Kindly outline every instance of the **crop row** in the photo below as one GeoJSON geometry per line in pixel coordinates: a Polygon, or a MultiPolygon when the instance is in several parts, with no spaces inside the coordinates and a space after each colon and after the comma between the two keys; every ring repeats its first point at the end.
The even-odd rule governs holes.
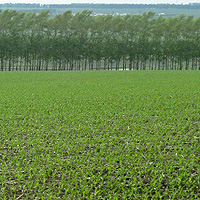
{"type": "Polygon", "coordinates": [[[200,76],[199,71],[123,71],[119,72],[113,71],[81,71],[68,72],[0,72],[0,195],[0,199],[127,199],[135,199],[139,200],[148,199],[199,199],[200,171],[200,148],[199,144],[200,134],[200,76]]]}

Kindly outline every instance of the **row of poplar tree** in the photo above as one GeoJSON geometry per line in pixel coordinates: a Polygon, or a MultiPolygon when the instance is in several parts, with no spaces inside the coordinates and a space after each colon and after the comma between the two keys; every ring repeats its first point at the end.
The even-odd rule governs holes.
{"type": "Polygon", "coordinates": [[[13,70],[98,70],[103,69],[112,70],[143,70],[166,69],[179,70],[186,69],[200,70],[200,18],[194,20],[192,16],[186,16],[182,15],[175,18],[163,18],[162,16],[156,17],[154,13],[150,12],[139,15],[126,15],[125,17],[108,15],[93,16],[91,11],[86,10],[82,12],[74,14],[69,10],[52,18],[49,15],[49,11],[43,11],[39,14],[33,13],[23,13],[12,10],[0,11],[0,71],[13,70]]]}

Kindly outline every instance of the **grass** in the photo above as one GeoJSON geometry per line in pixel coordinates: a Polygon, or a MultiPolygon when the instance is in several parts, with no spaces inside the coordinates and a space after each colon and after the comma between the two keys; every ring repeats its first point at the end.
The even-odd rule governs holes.
{"type": "Polygon", "coordinates": [[[73,72],[0,72],[0,199],[105,199],[133,199],[137,200],[152,199],[200,199],[200,147],[199,143],[200,137],[200,71],[194,71],[82,71],[73,72]]]}

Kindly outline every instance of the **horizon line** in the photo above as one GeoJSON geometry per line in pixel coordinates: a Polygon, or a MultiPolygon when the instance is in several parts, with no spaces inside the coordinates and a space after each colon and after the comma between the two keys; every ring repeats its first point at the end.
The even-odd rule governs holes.
{"type": "Polygon", "coordinates": [[[46,3],[48,4],[44,3],[14,3],[8,2],[10,3],[0,3],[0,5],[5,4],[32,4],[47,5],[66,5],[79,4],[83,4],[98,5],[105,5],[103,4],[108,5],[161,5],[159,4],[166,5],[187,5],[196,4],[200,4],[200,2],[183,3],[46,3]]]}

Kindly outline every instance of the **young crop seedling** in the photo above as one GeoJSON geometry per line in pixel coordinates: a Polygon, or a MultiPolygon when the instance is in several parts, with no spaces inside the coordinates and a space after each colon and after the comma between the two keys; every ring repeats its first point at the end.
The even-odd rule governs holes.
{"type": "Polygon", "coordinates": [[[199,144],[200,132],[200,73],[196,71],[90,71],[72,71],[70,72],[0,72],[0,79],[0,199],[108,199],[200,199],[200,164],[200,148],[199,144]]]}

